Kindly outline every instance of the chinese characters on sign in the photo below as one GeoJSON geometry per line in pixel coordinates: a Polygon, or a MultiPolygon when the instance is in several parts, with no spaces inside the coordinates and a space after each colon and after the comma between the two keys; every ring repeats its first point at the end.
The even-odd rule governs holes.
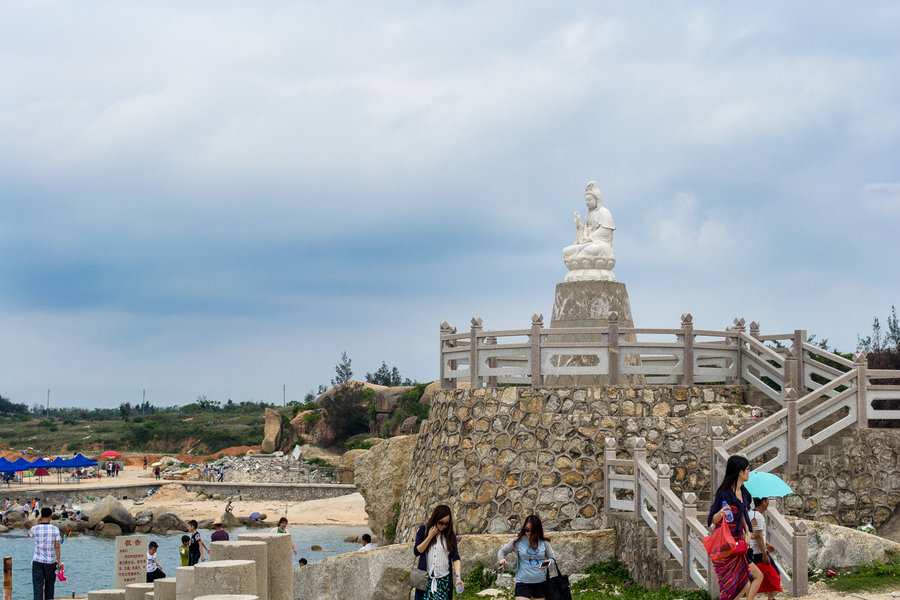
{"type": "Polygon", "coordinates": [[[128,584],[135,583],[142,583],[146,581],[147,549],[148,535],[124,535],[116,537],[115,588],[122,589],[128,584]]]}

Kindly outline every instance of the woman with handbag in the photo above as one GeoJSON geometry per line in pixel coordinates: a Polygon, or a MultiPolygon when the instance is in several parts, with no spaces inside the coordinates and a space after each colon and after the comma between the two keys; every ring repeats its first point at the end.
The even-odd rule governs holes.
{"type": "Polygon", "coordinates": [[[425,591],[416,589],[415,600],[448,600],[452,598],[454,583],[458,592],[462,592],[463,586],[461,575],[461,562],[457,546],[457,540],[453,527],[451,508],[445,505],[439,505],[434,510],[428,522],[418,528],[413,548],[414,553],[418,558],[418,568],[426,573],[425,591]]]}
{"type": "Polygon", "coordinates": [[[505,554],[515,551],[517,555],[517,567],[515,575],[516,584],[514,594],[516,600],[544,600],[547,596],[546,584],[548,567],[551,560],[555,560],[555,554],[550,544],[550,539],[544,536],[541,519],[536,515],[529,515],[525,520],[519,534],[498,551],[498,562],[501,567],[506,565],[505,554]]]}
{"type": "Polygon", "coordinates": [[[749,563],[747,557],[747,550],[752,530],[748,510],[752,497],[743,484],[748,480],[751,469],[747,458],[739,455],[732,455],[727,461],[725,475],[717,491],[708,515],[708,525],[715,524],[720,527],[728,527],[733,538],[742,541],[735,552],[724,558],[712,561],[718,579],[721,600],[735,600],[747,592],[747,600],[753,600],[762,582],[762,574],[755,564],[749,563]],[[731,514],[730,523],[726,517],[731,514]]]}

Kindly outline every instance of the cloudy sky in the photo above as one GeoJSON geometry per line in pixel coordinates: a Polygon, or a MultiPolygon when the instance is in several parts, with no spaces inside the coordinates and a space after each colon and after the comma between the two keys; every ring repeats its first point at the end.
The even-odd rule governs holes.
{"type": "Polygon", "coordinates": [[[427,381],[438,377],[438,324],[445,319],[463,330],[476,314],[488,328],[529,328],[532,312],[550,315],[555,285],[566,275],[560,249],[574,240],[572,210],[584,211],[583,185],[596,178],[616,221],[616,276],[627,285],[637,326],[677,328],[681,312],[692,312],[696,327],[722,329],[737,316],[760,321],[764,334],[804,328],[845,352],[900,300],[898,270],[900,199],[900,5],[894,2],[755,3],[723,9],[721,3],[593,2],[56,2],[0,3],[0,394],[17,402],[60,406],[114,406],[146,396],[155,405],[187,403],[198,397],[281,402],[284,385],[288,401],[331,379],[341,351],[347,351],[360,378],[385,361],[409,377],[427,381]]]}

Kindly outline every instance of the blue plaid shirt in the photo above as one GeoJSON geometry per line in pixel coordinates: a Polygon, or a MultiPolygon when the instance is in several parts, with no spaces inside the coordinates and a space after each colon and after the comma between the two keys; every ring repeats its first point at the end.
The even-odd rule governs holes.
{"type": "Polygon", "coordinates": [[[31,528],[29,535],[35,539],[35,548],[33,558],[34,562],[49,564],[56,564],[55,542],[61,541],[59,529],[55,526],[48,523],[40,523],[31,528]]]}

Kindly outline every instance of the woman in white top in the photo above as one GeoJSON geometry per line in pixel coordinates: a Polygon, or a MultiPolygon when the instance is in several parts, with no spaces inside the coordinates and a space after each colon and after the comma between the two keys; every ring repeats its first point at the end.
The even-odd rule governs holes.
{"type": "Polygon", "coordinates": [[[457,540],[453,527],[451,508],[445,505],[439,505],[434,510],[428,522],[418,528],[413,548],[415,556],[419,557],[418,568],[427,573],[426,591],[416,590],[415,600],[451,600],[455,581],[458,588],[462,588],[461,571],[461,562],[457,547],[457,540]],[[451,577],[451,566],[453,573],[451,577]]]}

